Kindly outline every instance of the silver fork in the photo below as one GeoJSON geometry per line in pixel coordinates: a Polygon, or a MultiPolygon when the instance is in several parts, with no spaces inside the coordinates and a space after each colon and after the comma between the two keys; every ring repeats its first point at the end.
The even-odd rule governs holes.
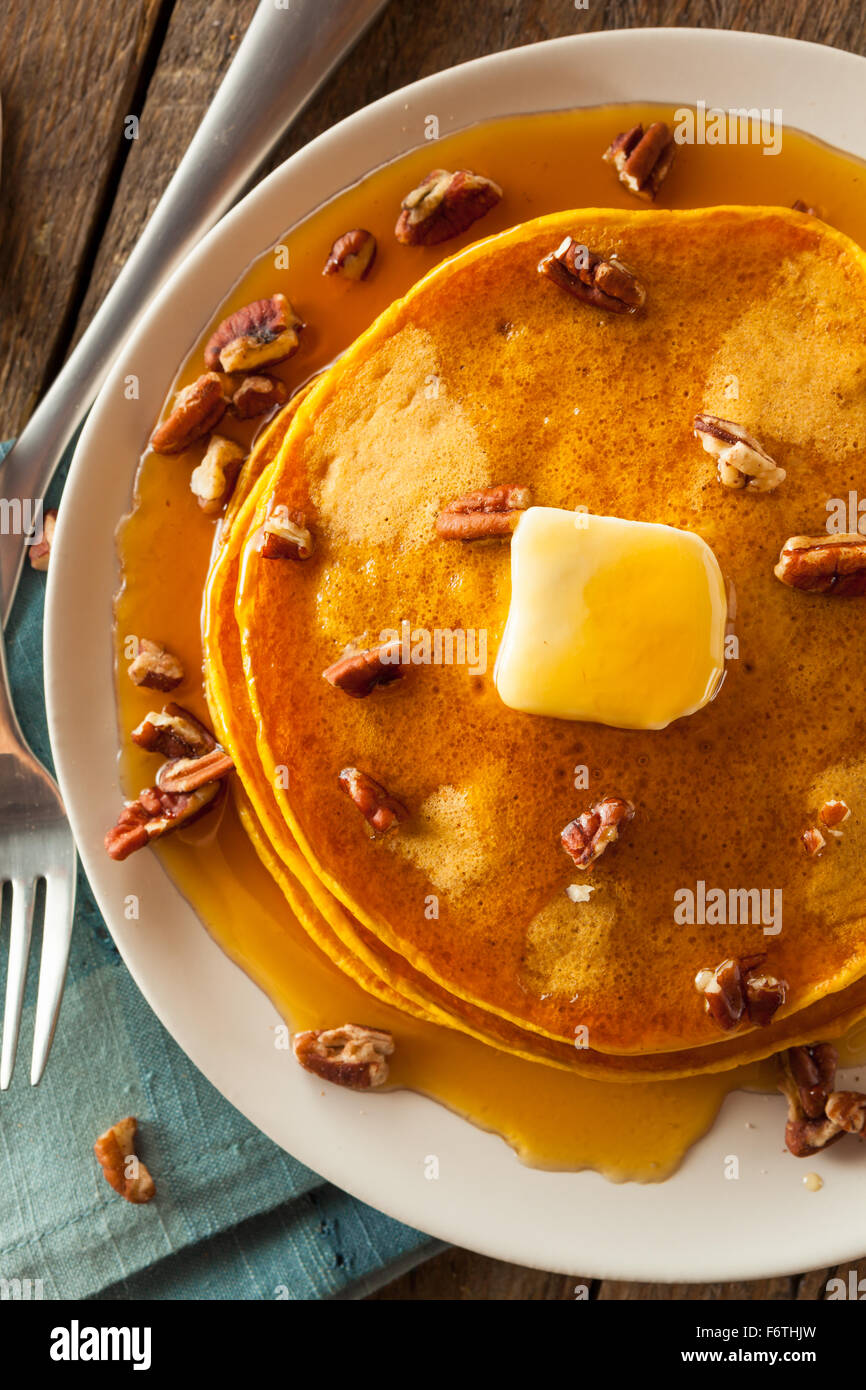
{"type": "Polygon", "coordinates": [[[38,1084],[45,1069],[60,1006],[68,960],[74,910],[77,856],[58,786],[25,742],[10,697],[4,638],[0,628],[0,882],[11,895],[11,925],[0,1065],[0,1092],[8,1088],[15,1064],[38,881],[45,882],[44,921],[31,1066],[31,1084],[38,1084]]]}

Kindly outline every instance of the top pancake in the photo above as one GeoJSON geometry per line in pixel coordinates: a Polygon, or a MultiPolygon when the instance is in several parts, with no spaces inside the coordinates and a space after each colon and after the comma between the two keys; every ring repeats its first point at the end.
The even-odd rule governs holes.
{"type": "Polygon", "coordinates": [[[439,267],[376,322],[304,400],[267,476],[266,501],[304,508],[313,519],[318,551],[306,565],[260,561],[254,526],[246,548],[237,610],[250,696],[259,722],[258,755],[281,803],[287,830],[322,881],[385,944],[452,992],[531,1029],[564,1039],[584,1024],[592,1049],[649,1053],[719,1042],[692,983],[698,967],[765,950],[768,968],[789,981],[788,1014],[862,974],[866,896],[858,869],[866,838],[857,810],[866,778],[858,692],[866,635],[858,602],[820,599],[784,589],[772,575],[781,544],[790,535],[823,531],[826,501],[856,487],[866,448],[866,280],[863,255],[846,238],[810,218],[777,210],[723,208],[688,213],[581,211],[542,218],[469,249],[439,267]],[[685,527],[704,536],[734,587],[740,654],[713,704],[664,730],[644,733],[521,715],[500,703],[490,678],[510,594],[508,545],[463,546],[437,540],[432,522],[443,501],[496,481],[530,486],[534,502],[685,527]],[[405,618],[416,628],[482,628],[488,633],[488,673],[473,677],[465,667],[417,666],[391,689],[355,702],[322,681],[321,673],[353,639],[373,643],[405,618]],[[567,233],[602,253],[618,252],[648,288],[647,307],[635,316],[607,316],[575,301],[536,273],[537,262],[567,233]],[[700,410],[735,419],[753,432],[789,472],[777,493],[755,496],[727,491],[690,431],[700,410]],[[558,843],[562,825],[611,790],[635,802],[636,819],[594,870],[592,901],[573,905],[562,890],[578,877],[558,843]],[[676,925],[673,894],[699,880],[711,887],[783,889],[785,923],[779,936],[764,936],[760,925],[676,925]],[[336,781],[343,765],[356,764],[385,784],[413,813],[397,833],[375,842],[336,781]],[[797,838],[822,799],[842,795],[855,810],[843,839],[818,861],[807,860],[797,838]],[[589,767],[589,791],[574,790],[574,768],[589,767]]]}

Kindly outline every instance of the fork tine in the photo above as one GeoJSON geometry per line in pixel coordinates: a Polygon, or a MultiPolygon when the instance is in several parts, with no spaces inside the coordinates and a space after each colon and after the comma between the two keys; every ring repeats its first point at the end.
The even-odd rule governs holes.
{"type": "Polygon", "coordinates": [[[73,848],[71,866],[46,874],[45,913],[31,1067],[31,1085],[38,1084],[45,1069],[53,1038],[65,982],[73,923],[76,882],[75,870],[76,860],[73,848]]]}
{"type": "Polygon", "coordinates": [[[11,881],[12,894],[10,939],[2,1041],[2,1055],[0,1059],[0,1091],[5,1091],[10,1083],[15,1064],[29,954],[36,889],[35,882],[16,878],[11,881]]]}

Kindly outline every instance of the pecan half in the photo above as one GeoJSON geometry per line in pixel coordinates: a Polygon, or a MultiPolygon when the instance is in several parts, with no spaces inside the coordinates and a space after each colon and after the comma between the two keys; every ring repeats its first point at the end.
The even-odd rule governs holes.
{"type": "Polygon", "coordinates": [[[196,791],[208,783],[222,779],[234,770],[233,759],[222,749],[217,747],[200,756],[175,758],[163,764],[157,775],[157,784],[160,791],[167,793],[187,793],[196,791]]]}
{"type": "Polygon", "coordinates": [[[727,1031],[733,1029],[745,1018],[756,1026],[766,1026],[787,998],[787,983],[759,969],[765,957],[763,953],[738,959],[726,959],[714,969],[701,969],[695,977],[695,987],[703,997],[707,1013],[719,1026],[727,1031]]]}
{"type": "Polygon", "coordinates": [[[115,826],[105,835],[105,848],[111,858],[121,861],[153,840],[180,827],[188,825],[214,808],[223,789],[223,782],[213,781],[190,793],[172,793],[153,787],[144,789],[137,800],[126,802],[115,826]]]}
{"type": "Polygon", "coordinates": [[[149,752],[156,752],[167,758],[199,758],[216,747],[216,741],[211,733],[190,711],[172,701],[166,705],[161,712],[150,711],[131,733],[132,742],[149,752]]]}
{"type": "Polygon", "coordinates": [[[676,147],[672,133],[665,122],[652,122],[645,131],[642,123],[616,136],[602,158],[616,169],[620,181],[630,192],[649,201],[654,200],[673,163],[676,147]]]}
{"type": "Polygon", "coordinates": [[[177,687],[184,680],[184,670],[180,661],[162,645],[143,638],[138,643],[138,653],[128,667],[128,675],[135,685],[167,692],[177,687]]]}
{"type": "Polygon", "coordinates": [[[755,491],[766,492],[774,490],[786,478],[786,471],[780,468],[754,437],[738,424],[701,412],[694,417],[693,428],[704,449],[717,460],[718,479],[723,485],[733,489],[750,488],[755,491]]]}
{"type": "Polygon", "coordinates": [[[866,595],[866,538],[856,533],[845,533],[834,536],[794,536],[785,542],[774,570],[776,577],[787,586],[808,592],[850,597],[866,595]]]}
{"type": "Polygon", "coordinates": [[[338,274],[345,279],[356,282],[365,279],[373,264],[377,249],[376,238],[367,229],[357,228],[344,234],[334,242],[322,272],[326,276],[338,274]]]}
{"type": "Polygon", "coordinates": [[[461,496],[449,502],[439,514],[436,521],[436,532],[441,538],[464,541],[508,537],[513,532],[520,518],[520,514],[531,505],[530,489],[514,485],[498,485],[461,496]]]}
{"type": "Polygon", "coordinates": [[[299,333],[305,327],[285,295],[278,293],[268,298],[255,301],[245,306],[222,321],[207,343],[204,355],[206,365],[213,370],[219,367],[226,372],[251,371],[266,364],[273,364],[291,357],[299,348],[299,333]]]}
{"type": "Polygon", "coordinates": [[[57,509],[50,509],[44,512],[42,520],[42,534],[41,539],[32,543],[28,548],[28,552],[30,563],[33,569],[39,571],[47,571],[54,539],[57,517],[57,509]]]}
{"type": "Polygon", "coordinates": [[[231,494],[246,453],[242,447],[228,438],[214,434],[201,461],[190,476],[190,488],[199,505],[206,514],[214,514],[221,509],[231,494]]]}
{"type": "Polygon", "coordinates": [[[146,1166],[134,1153],[137,1121],[134,1117],[126,1117],[111,1127],[97,1139],[94,1145],[94,1153],[107,1181],[124,1199],[133,1204],[143,1204],[149,1202],[155,1195],[156,1190],[154,1182],[146,1166]]]}
{"type": "Polygon", "coordinates": [[[221,420],[229,403],[223,379],[217,372],[209,371],[176,394],[171,412],[166,420],[154,430],[150,442],[154,452],[169,454],[182,452],[199,439],[212,431],[221,420]]]}
{"type": "Polygon", "coordinates": [[[346,654],[322,673],[325,680],[354,698],[366,698],[376,687],[388,685],[402,677],[404,669],[401,659],[403,647],[398,639],[374,648],[346,654]]]}
{"type": "Polygon", "coordinates": [[[606,797],[596,803],[587,811],[567,824],[560,834],[563,847],[572,859],[577,868],[589,871],[610,844],[619,838],[620,829],[634,817],[636,807],[630,802],[620,797],[606,797]]]}
{"type": "Polygon", "coordinates": [[[779,1088],[788,1099],[788,1111],[785,1136],[787,1148],[795,1157],[808,1157],[842,1138],[845,1131],[826,1111],[834,1083],[837,1061],[837,1051],[829,1044],[793,1047],[780,1055],[779,1088]]]}
{"type": "Polygon", "coordinates": [[[231,410],[240,419],[248,419],[264,414],[285,403],[288,397],[288,390],[283,382],[270,374],[263,373],[246,376],[231,398],[231,410]]]}
{"type": "Polygon", "coordinates": [[[387,1079],[389,1071],[389,1059],[394,1053],[394,1041],[391,1032],[348,1023],[336,1028],[305,1031],[295,1034],[292,1041],[294,1055],[303,1068],[325,1080],[344,1087],[361,1090],[373,1089],[382,1085],[387,1079]]]}
{"type": "Polygon", "coordinates": [[[633,272],[615,255],[605,258],[567,236],[554,251],[542,259],[538,266],[539,273],[551,279],[555,284],[583,302],[606,311],[619,314],[636,312],[645,303],[646,291],[633,272]]]}
{"type": "Polygon", "coordinates": [[[264,559],[289,559],[301,561],[309,559],[314,551],[314,539],[306,524],[306,516],[302,511],[290,510],[280,504],[270,511],[264,523],[260,553],[264,559]]]}
{"type": "Polygon", "coordinates": [[[344,767],[339,774],[339,783],[377,835],[385,834],[407,818],[408,812],[405,806],[395,798],[379,783],[356,767],[344,767]]]}
{"type": "Polygon", "coordinates": [[[430,172],[404,199],[395,230],[396,240],[407,245],[432,245],[462,234],[470,225],[491,210],[502,198],[502,189],[492,180],[468,170],[449,171],[437,169],[430,172]]]}

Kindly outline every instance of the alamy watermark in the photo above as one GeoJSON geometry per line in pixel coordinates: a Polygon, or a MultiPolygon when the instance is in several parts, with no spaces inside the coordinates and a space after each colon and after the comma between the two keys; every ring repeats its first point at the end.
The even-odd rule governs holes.
{"type": "Polygon", "coordinates": [[[388,649],[381,653],[382,664],[417,665],[466,665],[471,675],[484,675],[487,669],[487,630],[471,628],[413,628],[410,622],[404,618],[399,629],[383,629],[379,636],[379,643],[388,649]]]}
{"type": "Polygon", "coordinates": [[[781,151],[783,135],[782,111],[778,108],[738,108],[724,109],[707,106],[706,101],[698,101],[695,108],[678,108],[674,114],[674,141],[680,145],[761,145],[763,155],[777,156],[781,151]]]}

